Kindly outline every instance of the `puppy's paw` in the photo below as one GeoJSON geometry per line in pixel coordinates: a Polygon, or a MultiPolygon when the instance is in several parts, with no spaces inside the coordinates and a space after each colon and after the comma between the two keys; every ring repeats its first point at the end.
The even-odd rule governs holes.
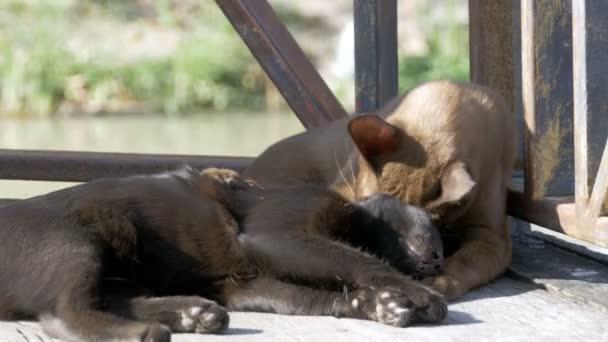
{"type": "Polygon", "coordinates": [[[226,329],[229,323],[229,316],[225,308],[215,303],[210,303],[200,306],[194,306],[184,309],[179,312],[180,318],[179,326],[177,330],[184,332],[207,333],[218,333],[226,329]]]}
{"type": "Polygon", "coordinates": [[[421,286],[422,288],[416,296],[414,314],[415,320],[423,322],[438,323],[444,320],[447,316],[448,311],[447,304],[442,294],[430,288],[421,286]]]}
{"type": "Polygon", "coordinates": [[[447,306],[441,295],[432,290],[421,285],[419,286],[414,285],[406,288],[400,288],[386,287],[363,289],[358,290],[356,297],[352,302],[353,307],[358,306],[369,319],[385,324],[398,327],[405,327],[413,321],[433,322],[434,323],[442,321],[447,316],[447,306]]]}
{"type": "Polygon", "coordinates": [[[373,315],[375,320],[381,323],[398,327],[405,327],[411,320],[412,312],[408,306],[408,302],[403,293],[389,289],[382,289],[375,293],[375,306],[373,315]]]}
{"type": "Polygon", "coordinates": [[[212,181],[217,184],[226,188],[230,190],[237,191],[246,190],[257,186],[255,182],[241,177],[239,173],[235,171],[230,169],[212,168],[208,168],[203,170],[200,174],[205,178],[212,181]]]}

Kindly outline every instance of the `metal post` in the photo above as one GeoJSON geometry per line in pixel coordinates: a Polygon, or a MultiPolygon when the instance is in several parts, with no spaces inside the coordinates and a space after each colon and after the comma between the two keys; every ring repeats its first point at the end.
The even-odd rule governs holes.
{"type": "Polygon", "coordinates": [[[398,67],[397,44],[397,0],[354,0],[355,63],[355,78],[356,112],[374,112],[398,94],[398,67]]]}

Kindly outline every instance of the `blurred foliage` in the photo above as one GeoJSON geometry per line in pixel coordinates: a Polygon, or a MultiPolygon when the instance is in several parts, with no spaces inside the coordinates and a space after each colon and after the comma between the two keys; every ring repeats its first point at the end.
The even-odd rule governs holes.
{"type": "Polygon", "coordinates": [[[115,0],[105,0],[77,2],[69,0],[4,0],[0,5],[0,115],[22,116],[27,115],[46,116],[61,110],[69,113],[123,111],[131,104],[141,104],[145,110],[160,111],[170,114],[186,113],[201,108],[224,109],[228,107],[236,108],[259,109],[263,103],[263,83],[262,74],[246,47],[242,44],[227,21],[212,2],[206,2],[183,9],[187,14],[173,12],[166,0],[157,1],[147,10],[153,13],[138,12],[126,2],[115,0]],[[70,32],[92,17],[105,20],[142,21],[148,24],[170,27],[186,33],[172,53],[166,56],[139,58],[133,61],[126,61],[111,55],[86,57],[76,56],[68,50],[65,40],[70,32]],[[202,21],[205,25],[193,25],[202,21]]]}
{"type": "MultiPolygon", "coordinates": [[[[170,0],[1,0],[0,5],[0,116],[47,116],[55,114],[72,115],[124,112],[161,112],[171,115],[185,114],[203,109],[237,109],[260,110],[264,107],[265,79],[260,68],[213,1],[181,0],[177,2],[170,0]],[[103,53],[85,53],[81,47],[73,44],[73,33],[97,27],[114,27],[109,36],[127,26],[150,28],[165,32],[175,32],[180,39],[168,54],[129,58],[122,56],[131,46],[103,53]]],[[[400,56],[400,88],[406,89],[423,80],[438,78],[466,79],[468,74],[467,26],[449,22],[441,25],[433,25],[428,37],[428,54],[421,56],[400,56]]],[[[308,25],[315,25],[291,10],[278,7],[279,15],[293,27],[304,28],[308,25]]],[[[103,37],[111,41],[114,37],[103,37]]]]}
{"type": "MultiPolygon", "coordinates": [[[[434,19],[429,17],[432,4],[427,3],[420,9],[421,16],[425,17],[423,22],[428,23],[427,42],[428,52],[420,56],[399,56],[399,87],[401,91],[407,90],[424,81],[443,78],[466,81],[469,77],[469,58],[468,25],[457,21],[453,16],[443,16],[434,19]]],[[[452,0],[444,2],[445,8],[441,9],[448,13],[454,12],[458,2],[452,0]]]]}

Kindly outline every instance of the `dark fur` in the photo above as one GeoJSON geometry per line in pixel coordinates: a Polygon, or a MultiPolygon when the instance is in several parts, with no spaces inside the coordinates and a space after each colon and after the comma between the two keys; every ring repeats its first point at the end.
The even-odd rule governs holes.
{"type": "Polygon", "coordinates": [[[169,341],[171,332],[219,332],[228,326],[228,316],[224,308],[289,314],[324,315],[370,319],[401,327],[413,320],[436,322],[445,318],[446,306],[441,296],[397,271],[427,275],[435,270],[442,261],[440,239],[426,214],[387,195],[377,195],[353,204],[334,193],[315,186],[299,186],[281,190],[261,189],[243,180],[230,170],[208,169],[200,175],[191,168],[160,175],[100,180],[15,203],[0,210],[0,319],[41,318],[49,334],[70,340],[169,341]],[[393,267],[368,253],[390,261],[393,267]]]}

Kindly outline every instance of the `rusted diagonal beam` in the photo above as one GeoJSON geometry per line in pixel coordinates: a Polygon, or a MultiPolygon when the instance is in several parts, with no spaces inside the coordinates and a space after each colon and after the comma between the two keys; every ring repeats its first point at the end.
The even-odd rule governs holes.
{"type": "Polygon", "coordinates": [[[346,112],[286,28],[281,22],[266,0],[215,0],[219,6],[270,78],[278,88],[284,98],[306,128],[317,127],[338,118],[347,116],[346,112]]]}
{"type": "Polygon", "coordinates": [[[187,164],[200,169],[207,167],[225,167],[240,170],[244,169],[253,159],[245,157],[221,157],[182,155],[137,154],[117,153],[78,152],[56,151],[9,150],[0,150],[0,179],[31,180],[39,180],[83,182],[105,177],[116,177],[137,174],[147,174],[169,170],[187,164]]]}

